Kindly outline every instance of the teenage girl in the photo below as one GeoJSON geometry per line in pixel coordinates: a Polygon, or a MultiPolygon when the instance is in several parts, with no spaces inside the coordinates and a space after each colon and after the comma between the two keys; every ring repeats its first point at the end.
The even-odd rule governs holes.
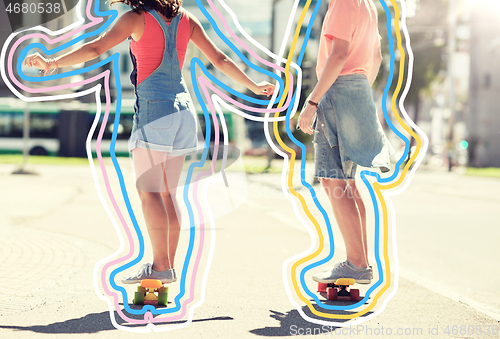
{"type": "Polygon", "coordinates": [[[132,154],[138,192],[153,251],[153,264],[146,263],[135,273],[122,279],[122,283],[137,283],[144,279],[158,279],[165,283],[176,281],[174,262],[180,231],[180,216],[176,201],[176,189],[186,155],[197,150],[197,117],[181,72],[188,44],[191,40],[216,68],[232,79],[243,85],[256,94],[271,96],[275,86],[267,82],[255,83],[227,56],[209,39],[197,18],[180,6],[183,0],[111,0],[111,4],[120,2],[130,6],[132,10],[122,15],[111,29],[94,40],[66,54],[53,59],[48,59],[38,53],[27,56],[25,62],[26,66],[39,68],[45,72],[85,62],[97,57],[130,37],[130,54],[135,68],[130,79],[135,87],[136,101],[132,134],[129,140],[129,150],[132,154]]]}

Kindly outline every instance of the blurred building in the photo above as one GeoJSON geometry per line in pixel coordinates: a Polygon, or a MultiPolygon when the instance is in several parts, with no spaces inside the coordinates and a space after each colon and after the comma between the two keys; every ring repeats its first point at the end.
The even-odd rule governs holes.
{"type": "Polygon", "coordinates": [[[470,109],[467,119],[467,127],[469,135],[469,151],[470,165],[481,167],[500,167],[500,47],[500,1],[490,0],[477,1],[471,10],[470,71],[470,88],[469,99],[470,109]]]}

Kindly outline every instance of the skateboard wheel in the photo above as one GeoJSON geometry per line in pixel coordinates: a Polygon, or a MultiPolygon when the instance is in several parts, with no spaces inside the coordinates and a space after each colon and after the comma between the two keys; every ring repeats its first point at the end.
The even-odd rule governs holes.
{"type": "Polygon", "coordinates": [[[326,293],[327,291],[327,300],[337,300],[338,298],[338,292],[336,288],[328,287],[326,293]]]}
{"type": "Polygon", "coordinates": [[[167,306],[168,300],[168,293],[159,293],[158,296],[158,305],[160,305],[167,306]]]}
{"type": "Polygon", "coordinates": [[[146,293],[147,291],[147,289],[141,286],[138,286],[137,288],[137,292],[139,292],[146,293]]]}
{"type": "Polygon", "coordinates": [[[318,283],[318,292],[326,292],[327,288],[327,284],[325,283],[318,283]]]}
{"type": "Polygon", "coordinates": [[[359,301],[360,299],[359,293],[359,289],[351,289],[350,292],[350,300],[353,301],[359,301]]]}
{"type": "Polygon", "coordinates": [[[134,301],[132,302],[136,305],[143,305],[144,303],[144,293],[140,292],[135,292],[134,301]]]}

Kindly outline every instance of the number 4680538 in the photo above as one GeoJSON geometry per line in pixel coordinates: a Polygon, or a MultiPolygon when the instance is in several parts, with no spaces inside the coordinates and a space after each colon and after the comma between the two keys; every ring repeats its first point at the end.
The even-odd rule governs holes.
{"type": "Polygon", "coordinates": [[[61,10],[61,3],[48,3],[33,3],[29,4],[25,3],[9,3],[6,8],[6,12],[18,14],[19,13],[27,14],[28,13],[59,13],[61,10]]]}

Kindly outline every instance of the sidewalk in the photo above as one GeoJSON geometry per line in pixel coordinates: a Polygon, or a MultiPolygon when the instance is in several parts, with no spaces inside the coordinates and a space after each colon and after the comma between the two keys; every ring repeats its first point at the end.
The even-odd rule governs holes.
{"type": "MultiPolygon", "coordinates": [[[[88,166],[57,166],[37,165],[38,176],[10,176],[13,165],[0,165],[1,206],[0,223],[0,271],[0,338],[37,338],[52,334],[70,334],[74,337],[119,338],[136,338],[139,334],[116,330],[110,321],[107,305],[96,297],[92,280],[95,263],[115,251],[119,245],[116,234],[98,198],[88,166]]],[[[205,303],[194,311],[194,322],[186,328],[164,333],[151,333],[148,337],[192,338],[240,338],[260,336],[283,337],[295,334],[310,333],[340,336],[340,331],[328,333],[329,329],[303,320],[287,298],[282,278],[282,265],[285,260],[309,246],[309,236],[306,231],[289,225],[290,215],[270,218],[268,214],[259,212],[256,206],[269,206],[270,202],[263,197],[256,198],[249,189],[249,198],[237,210],[216,220],[216,248],[208,280],[205,303]]],[[[465,305],[444,297],[405,279],[400,279],[398,291],[383,313],[344,334],[358,338],[373,338],[407,332],[405,337],[479,337],[478,329],[486,330],[486,326],[500,326],[497,321],[465,305]],[[474,326],[473,333],[452,335],[452,330],[463,326],[474,326]]]]}

